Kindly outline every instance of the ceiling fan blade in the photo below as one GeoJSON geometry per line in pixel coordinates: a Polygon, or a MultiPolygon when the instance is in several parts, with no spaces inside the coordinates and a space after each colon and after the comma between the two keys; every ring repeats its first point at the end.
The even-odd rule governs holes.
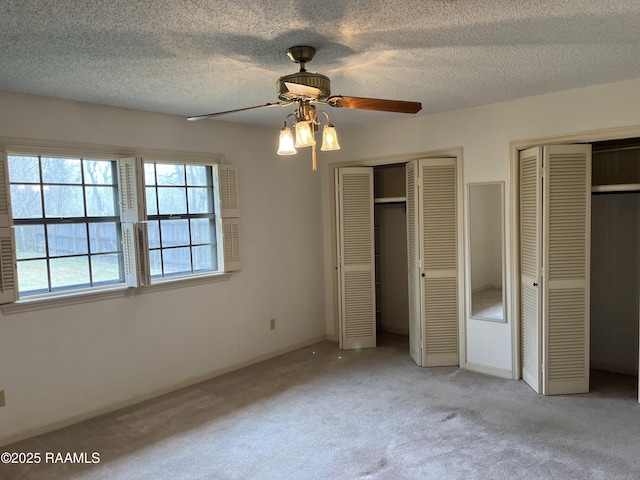
{"type": "Polygon", "coordinates": [[[187,118],[190,121],[196,121],[205,119],[214,118],[223,115],[245,111],[260,108],[266,107],[281,106],[286,106],[292,104],[290,103],[274,102],[276,103],[269,103],[261,105],[254,106],[237,109],[209,114],[202,115],[196,116],[191,116],[187,118]]]}
{"type": "Polygon", "coordinates": [[[289,92],[297,96],[301,96],[306,97],[312,99],[317,99],[320,94],[320,89],[313,87],[299,84],[290,82],[285,82],[285,85],[289,92]]]}
{"type": "Polygon", "coordinates": [[[333,96],[326,100],[330,106],[357,109],[391,112],[414,114],[420,111],[422,107],[421,102],[416,102],[393,100],[378,99],[357,97],[337,96],[333,96]]]}

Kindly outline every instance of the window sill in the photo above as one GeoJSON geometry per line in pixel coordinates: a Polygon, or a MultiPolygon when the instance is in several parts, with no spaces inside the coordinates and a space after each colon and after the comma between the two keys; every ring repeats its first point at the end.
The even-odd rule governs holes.
{"type": "Polygon", "coordinates": [[[217,282],[226,281],[231,277],[231,273],[216,273],[178,278],[168,280],[164,279],[155,284],[139,288],[127,287],[123,285],[97,290],[59,294],[43,297],[20,300],[14,303],[6,304],[0,307],[4,315],[8,315],[61,307],[110,299],[175,289],[217,282]]]}

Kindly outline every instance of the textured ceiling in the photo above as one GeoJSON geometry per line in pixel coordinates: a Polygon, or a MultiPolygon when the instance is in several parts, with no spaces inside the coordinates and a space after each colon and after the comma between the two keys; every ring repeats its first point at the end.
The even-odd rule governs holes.
{"type": "MultiPolygon", "coordinates": [[[[210,113],[276,101],[275,82],[281,76],[298,71],[285,52],[292,45],[311,45],[319,50],[307,69],[331,77],[333,94],[417,101],[422,102],[424,115],[568,89],[640,77],[640,1],[603,0],[534,1],[526,0],[325,0],[321,1],[281,0],[1,0],[0,5],[0,89],[187,116],[210,113]]],[[[401,119],[406,115],[329,108],[335,126],[356,126],[401,119]]],[[[274,107],[224,116],[214,120],[280,126],[286,111],[274,107]]]]}

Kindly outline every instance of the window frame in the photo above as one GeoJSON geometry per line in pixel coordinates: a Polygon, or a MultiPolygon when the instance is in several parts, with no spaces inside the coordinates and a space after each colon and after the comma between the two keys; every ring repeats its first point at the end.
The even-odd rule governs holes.
{"type": "MultiPolygon", "coordinates": [[[[146,284],[141,288],[134,288],[124,283],[55,292],[18,298],[17,283],[17,273],[15,269],[15,245],[10,192],[6,191],[6,200],[8,208],[8,225],[4,226],[5,220],[0,219],[0,231],[3,227],[10,229],[13,248],[13,260],[15,280],[15,301],[0,305],[3,314],[12,314],[108,299],[149,293],[228,280],[231,276],[230,271],[224,271],[224,242],[222,238],[222,225],[223,219],[220,214],[220,203],[217,197],[214,202],[217,236],[218,270],[156,278],[152,284],[146,284]]],[[[128,157],[137,157],[149,162],[181,164],[208,165],[214,166],[224,164],[224,155],[208,153],[122,147],[71,142],[53,141],[7,137],[0,137],[0,158],[6,168],[8,155],[34,155],[109,160],[119,160],[128,157]]],[[[213,174],[214,196],[219,187],[217,175],[213,174]]],[[[116,183],[119,192],[123,188],[119,178],[116,183]]],[[[123,223],[122,214],[119,213],[121,226],[123,223]]],[[[9,184],[7,171],[6,186],[9,184]]],[[[148,255],[148,243],[145,248],[148,255]]],[[[143,199],[146,192],[142,191],[143,199]]]]}
{"type": "Polygon", "coordinates": [[[220,271],[220,266],[225,267],[218,262],[219,255],[217,250],[223,246],[219,241],[218,226],[218,219],[221,213],[216,211],[215,199],[219,194],[219,188],[217,184],[214,165],[201,163],[157,161],[150,158],[142,159],[145,178],[143,185],[145,192],[145,220],[148,226],[151,222],[158,222],[160,246],[151,248],[149,241],[147,250],[150,255],[152,251],[160,251],[161,260],[161,267],[162,273],[158,275],[150,275],[152,285],[173,279],[185,278],[200,275],[205,275],[220,271]],[[216,270],[203,270],[199,271],[193,270],[193,260],[190,253],[191,272],[165,274],[164,252],[176,248],[190,248],[201,245],[192,241],[191,219],[212,219],[214,226],[215,259],[216,270]],[[188,208],[188,188],[210,189],[211,195],[211,213],[195,213],[189,212],[172,214],[160,213],[158,193],[158,188],[184,188],[188,208]],[[157,183],[157,164],[188,166],[195,165],[210,167],[208,171],[210,184],[205,186],[198,186],[188,185],[186,169],[185,170],[185,185],[178,186],[162,185],[157,183]],[[189,244],[178,247],[163,246],[162,238],[162,221],[185,220],[189,221],[189,244]],[[157,211],[150,215],[148,200],[146,193],[149,188],[155,189],[157,211]],[[151,185],[146,184],[146,164],[154,165],[155,182],[151,185]]]}
{"type": "MultiPolygon", "coordinates": [[[[9,186],[35,186],[39,192],[45,192],[49,186],[63,186],[80,187],[82,191],[82,204],[84,215],[54,216],[48,215],[45,208],[46,204],[46,194],[42,193],[40,197],[41,216],[16,218],[12,215],[12,221],[15,233],[18,227],[41,226],[45,244],[44,252],[37,257],[16,259],[17,264],[44,260],[46,264],[47,276],[47,288],[52,289],[46,292],[25,294],[24,299],[37,297],[41,297],[81,290],[92,290],[112,286],[117,286],[124,283],[123,274],[124,267],[122,258],[123,254],[121,243],[121,224],[117,206],[118,192],[118,183],[116,177],[117,162],[112,159],[92,158],[86,158],[68,155],[64,156],[40,155],[31,154],[27,155],[7,152],[7,160],[10,156],[38,158],[38,181],[21,181],[11,182],[10,167],[7,173],[9,177],[9,186]],[[113,180],[111,184],[99,184],[100,187],[110,187],[113,191],[112,200],[113,214],[100,216],[88,215],[87,202],[88,190],[96,185],[85,180],[84,166],[91,161],[110,162],[113,180]],[[53,273],[51,263],[59,260],[73,258],[87,258],[88,280],[94,285],[55,287],[52,283],[53,273]],[[52,231],[58,227],[70,225],[80,226],[86,232],[86,252],[77,252],[69,254],[52,253],[49,247],[52,240],[52,231]],[[72,183],[64,183],[47,181],[43,176],[42,161],[53,158],[75,160],[80,160],[80,181],[72,183]],[[119,245],[119,249],[110,251],[91,251],[91,225],[110,223],[115,225],[116,241],[119,245]],[[118,255],[118,262],[119,278],[104,282],[98,282],[95,278],[92,258],[104,255],[118,255]]],[[[12,187],[8,193],[11,198],[12,187]]]]}

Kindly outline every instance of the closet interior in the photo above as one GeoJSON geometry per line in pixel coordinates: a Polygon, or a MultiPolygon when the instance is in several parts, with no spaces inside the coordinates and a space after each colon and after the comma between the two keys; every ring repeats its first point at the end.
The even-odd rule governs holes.
{"type": "MultiPolygon", "coordinates": [[[[590,293],[591,309],[590,346],[590,364],[592,371],[607,372],[606,378],[609,382],[618,377],[624,382],[623,376],[638,376],[639,359],[640,266],[640,138],[592,143],[591,251],[590,293]]],[[[637,377],[633,383],[637,384],[637,377]]]]}
{"type": "Polygon", "coordinates": [[[406,180],[406,172],[405,163],[374,167],[374,209],[375,255],[376,313],[376,329],[378,333],[386,332],[405,336],[409,336],[407,243],[406,180]]]}

